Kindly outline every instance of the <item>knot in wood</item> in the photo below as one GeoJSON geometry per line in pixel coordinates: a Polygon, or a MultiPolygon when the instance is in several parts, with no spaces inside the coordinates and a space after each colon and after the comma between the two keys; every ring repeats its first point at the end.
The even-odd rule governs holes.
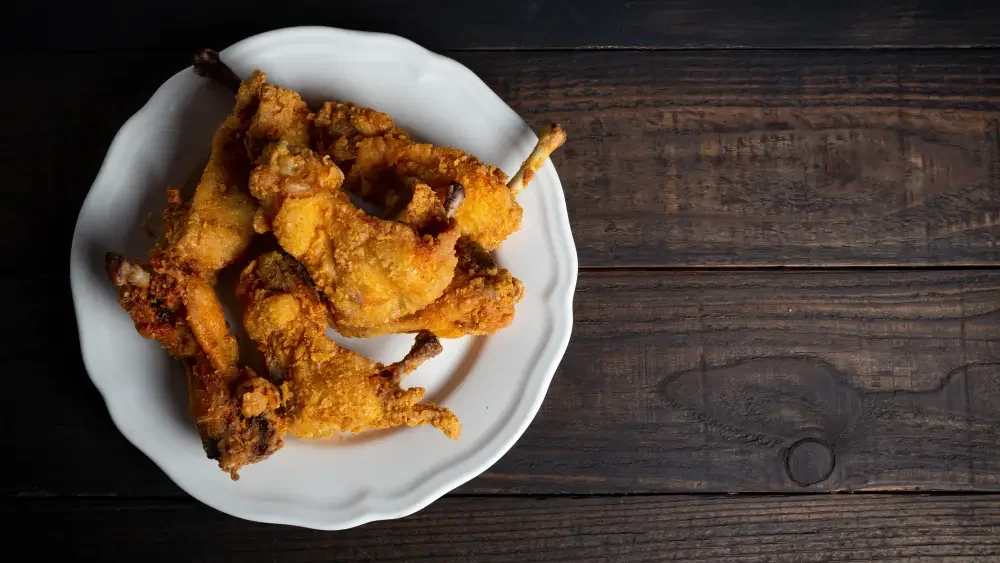
{"type": "Polygon", "coordinates": [[[786,451],[785,460],[785,468],[790,479],[800,486],[810,486],[826,480],[832,473],[835,463],[835,456],[832,448],[827,442],[811,438],[806,438],[795,443],[786,451]]]}

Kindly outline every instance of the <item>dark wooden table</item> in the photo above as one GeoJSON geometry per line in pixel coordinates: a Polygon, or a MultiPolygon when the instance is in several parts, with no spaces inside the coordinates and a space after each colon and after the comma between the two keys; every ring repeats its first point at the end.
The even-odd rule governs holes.
{"type": "Polygon", "coordinates": [[[1000,3],[993,1],[522,1],[491,8],[469,0],[421,3],[386,0],[346,3],[299,0],[280,5],[250,2],[83,3],[74,8],[29,2],[7,7],[3,25],[3,219],[0,224],[5,425],[13,442],[4,448],[3,511],[14,516],[11,546],[99,561],[697,561],[1000,560],[1000,256],[1000,3]],[[567,126],[571,142],[553,157],[564,184],[580,261],[573,339],[538,417],[512,451],[486,473],[412,517],[331,533],[249,523],[215,512],[186,496],[119,434],[82,367],[68,287],[67,256],[76,214],[116,129],[200,46],[220,48],[258,31],[302,23],[399,33],[468,65],[534,127],[553,119],[567,126]]]}

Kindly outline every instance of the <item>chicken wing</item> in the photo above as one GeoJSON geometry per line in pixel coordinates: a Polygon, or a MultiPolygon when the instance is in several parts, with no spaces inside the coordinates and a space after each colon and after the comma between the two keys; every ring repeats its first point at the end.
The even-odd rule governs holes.
{"type": "Polygon", "coordinates": [[[276,143],[266,149],[250,179],[250,190],[262,203],[262,208],[275,210],[270,222],[279,244],[306,267],[313,280],[329,302],[331,317],[337,326],[369,327],[386,323],[420,310],[440,297],[452,279],[457,261],[454,248],[460,232],[453,221],[439,232],[422,234],[408,225],[371,216],[355,206],[340,186],[344,176],[329,157],[321,157],[305,148],[276,143]]]}
{"type": "Polygon", "coordinates": [[[120,293],[119,303],[130,315],[140,335],[159,341],[172,356],[183,361],[188,375],[190,411],[195,420],[206,454],[236,481],[240,467],[265,459],[282,446],[285,429],[279,389],[266,380],[256,376],[252,370],[238,367],[237,340],[230,334],[221,308],[213,290],[205,280],[178,270],[153,272],[110,252],[105,259],[108,274],[120,293]]]}
{"type": "Polygon", "coordinates": [[[287,411],[289,433],[306,438],[328,437],[343,432],[359,433],[365,430],[430,424],[440,429],[449,437],[458,439],[461,424],[450,410],[420,401],[424,393],[422,388],[401,389],[400,378],[442,350],[434,335],[423,333],[418,336],[411,352],[400,362],[387,366],[374,362],[340,346],[326,336],[326,310],[302,265],[283,253],[273,252],[258,257],[243,272],[236,292],[244,305],[244,327],[263,353],[272,379],[281,382],[288,396],[287,411]]]}

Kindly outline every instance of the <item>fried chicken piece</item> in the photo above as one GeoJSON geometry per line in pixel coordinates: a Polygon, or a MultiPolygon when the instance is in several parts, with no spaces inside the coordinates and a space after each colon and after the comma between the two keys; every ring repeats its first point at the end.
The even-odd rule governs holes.
{"type": "Polygon", "coordinates": [[[416,178],[429,185],[443,198],[448,184],[458,183],[464,186],[466,191],[465,201],[455,216],[463,235],[478,243],[487,251],[495,250],[508,236],[519,229],[523,211],[515,199],[552,152],[565,142],[565,132],[560,126],[553,124],[543,129],[540,140],[508,187],[506,175],[496,167],[489,166],[458,149],[411,142],[407,139],[380,136],[364,138],[357,143],[356,158],[346,178],[346,185],[352,192],[376,205],[391,207],[393,193],[398,192],[398,183],[410,177],[416,178]]]}
{"type": "MultiPolygon", "coordinates": [[[[510,325],[513,320],[515,304],[523,297],[523,283],[497,264],[477,243],[462,236],[456,244],[457,265],[454,277],[442,296],[424,309],[395,321],[372,327],[361,328],[338,324],[334,325],[338,332],[350,337],[371,337],[395,333],[431,332],[440,338],[457,338],[467,335],[490,335],[510,325]]],[[[443,204],[429,186],[411,178],[406,182],[413,195],[406,207],[395,215],[395,219],[419,229],[429,229],[451,216],[464,195],[464,191],[454,190],[443,204]]]]}
{"type": "Polygon", "coordinates": [[[229,333],[222,309],[211,286],[202,278],[180,271],[152,271],[109,252],[105,259],[108,275],[119,290],[119,303],[129,314],[141,336],[159,341],[172,356],[183,361],[188,375],[190,409],[207,455],[236,481],[240,467],[265,459],[282,446],[286,430],[282,412],[280,392],[275,386],[249,369],[238,367],[237,340],[229,333]]]}
{"type": "Polygon", "coordinates": [[[442,296],[424,309],[395,321],[372,327],[363,328],[335,325],[337,331],[349,337],[373,337],[388,334],[428,331],[440,338],[457,338],[467,335],[482,336],[492,334],[510,325],[514,319],[515,305],[523,298],[524,286],[520,280],[512,276],[508,270],[498,266],[489,254],[476,243],[463,237],[457,242],[456,249],[458,263],[454,277],[442,296]]]}
{"type": "MultiPolygon", "coordinates": [[[[407,176],[433,186],[434,190],[443,194],[448,185],[455,183],[470,187],[472,197],[483,201],[484,206],[492,204],[495,215],[503,215],[503,210],[517,204],[500,188],[507,179],[499,169],[485,166],[460,150],[412,142],[408,133],[395,125],[390,116],[372,109],[341,102],[327,102],[313,117],[313,133],[318,151],[329,156],[348,175],[347,188],[358,197],[384,210],[393,210],[413,192],[402,188],[407,176]]],[[[458,216],[459,221],[469,220],[471,224],[463,229],[477,229],[471,222],[478,216],[471,207],[458,216]]],[[[517,228],[515,224],[497,227],[508,234],[517,228]]],[[[517,208],[511,221],[519,224],[521,208],[517,208]]]]}
{"type": "Polygon", "coordinates": [[[181,264],[200,276],[209,278],[244,252],[253,236],[253,221],[256,205],[245,188],[250,170],[250,160],[246,153],[244,138],[258,106],[260,93],[266,79],[264,73],[256,72],[241,84],[237,93],[234,110],[214,135],[211,154],[191,201],[184,203],[178,190],[168,190],[168,207],[164,212],[165,232],[151,253],[154,262],[181,264]]]}
{"type": "Polygon", "coordinates": [[[519,228],[522,211],[505,185],[506,177],[498,168],[488,166],[460,150],[394,138],[372,137],[361,140],[357,146],[357,157],[346,181],[349,190],[373,203],[387,205],[388,196],[382,195],[380,201],[373,201],[371,194],[381,191],[397,192],[399,188],[393,187],[391,176],[395,174],[399,183],[410,177],[417,178],[431,187],[443,199],[444,191],[454,182],[465,187],[465,200],[455,215],[461,234],[476,240],[489,250],[496,248],[508,235],[519,228]]]}
{"type": "Polygon", "coordinates": [[[308,143],[308,110],[296,93],[266,83],[266,76],[258,70],[238,86],[234,110],[214,135],[211,154],[191,201],[185,203],[177,190],[168,190],[168,205],[163,214],[165,231],[151,252],[148,269],[111,254],[107,258],[108,273],[119,292],[119,304],[128,312],[141,336],[159,341],[173,356],[184,361],[188,376],[191,407],[207,455],[236,480],[241,466],[263,459],[281,447],[285,427],[280,415],[280,393],[276,387],[238,364],[237,340],[229,333],[221,306],[212,288],[217,272],[238,258],[251,242],[256,205],[247,188],[252,160],[261,147],[279,138],[308,143]]]}
{"type": "Polygon", "coordinates": [[[296,92],[266,82],[266,74],[255,70],[250,77],[239,85],[234,110],[214,135],[211,155],[190,202],[183,201],[178,190],[168,189],[168,207],[164,214],[165,233],[151,254],[154,261],[181,264],[208,279],[243,253],[254,235],[254,221],[257,205],[248,192],[247,185],[252,165],[267,144],[281,140],[304,145],[309,143],[309,108],[296,92]]]}
{"type": "Polygon", "coordinates": [[[273,252],[258,257],[243,272],[236,292],[245,306],[243,322],[248,333],[262,351],[272,378],[281,382],[287,393],[288,430],[291,434],[306,438],[328,437],[343,432],[359,433],[365,430],[430,424],[440,429],[450,438],[458,439],[461,424],[450,410],[420,401],[426,391],[421,388],[401,389],[400,378],[442,351],[440,343],[429,333],[420,334],[409,354],[400,362],[387,366],[371,361],[337,344],[326,336],[326,310],[302,265],[283,253],[273,252]]]}
{"type": "Polygon", "coordinates": [[[409,139],[409,134],[404,130],[397,127],[391,117],[384,113],[348,102],[329,101],[324,103],[320,110],[311,116],[313,137],[318,151],[331,157],[337,165],[347,173],[357,155],[357,143],[365,138],[379,136],[388,136],[401,139],[409,139]]]}
{"type": "Polygon", "coordinates": [[[328,300],[334,323],[358,327],[377,326],[420,310],[440,297],[452,279],[457,262],[454,247],[459,235],[458,227],[452,221],[440,232],[422,234],[408,225],[371,216],[356,207],[340,186],[344,176],[328,156],[321,157],[307,149],[276,142],[267,148],[250,180],[250,191],[268,208],[276,211],[270,223],[279,244],[306,267],[313,280],[328,300]]]}
{"type": "MultiPolygon", "coordinates": [[[[512,324],[515,312],[515,305],[522,299],[524,291],[523,283],[511,275],[509,271],[498,266],[485,249],[471,238],[462,237],[457,244],[458,267],[451,283],[440,298],[426,308],[393,322],[387,322],[379,326],[362,328],[337,325],[337,330],[350,337],[370,337],[393,333],[413,332],[427,330],[442,338],[456,338],[466,335],[489,335],[512,324]]],[[[508,190],[513,197],[523,190],[551,153],[565,142],[565,132],[557,125],[550,125],[543,129],[539,142],[508,186],[508,190]]],[[[413,178],[408,178],[406,184],[412,195],[411,200],[403,210],[395,213],[395,219],[416,226],[443,213],[443,205],[435,205],[430,187],[413,178]]]]}

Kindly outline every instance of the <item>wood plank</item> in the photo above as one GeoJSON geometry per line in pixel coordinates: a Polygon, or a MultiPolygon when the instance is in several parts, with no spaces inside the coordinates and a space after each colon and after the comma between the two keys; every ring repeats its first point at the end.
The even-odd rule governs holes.
{"type": "MultiPolygon", "coordinates": [[[[1000,258],[1000,51],[730,52],[702,53],[462,53],[457,55],[534,126],[556,119],[567,126],[572,141],[553,156],[564,185],[581,267],[932,265],[994,265],[1000,258]]],[[[65,251],[79,206],[117,129],[166,78],[189,62],[183,53],[29,56],[6,60],[12,85],[4,94],[10,112],[0,133],[4,146],[18,147],[25,158],[10,159],[0,248],[8,258],[3,269],[63,275],[66,262],[50,258],[65,251]],[[21,244],[24,232],[32,232],[33,244],[21,244]]]]}
{"type": "Polygon", "coordinates": [[[38,501],[17,502],[13,538],[36,554],[72,554],[72,560],[129,561],[204,561],[237,560],[247,563],[280,561],[295,563],[342,561],[417,562],[578,562],[724,561],[794,563],[845,561],[922,561],[979,562],[1000,560],[1000,496],[815,495],[783,497],[660,496],[615,498],[445,497],[413,516],[334,533],[242,521],[190,502],[38,501]]]}
{"type": "Polygon", "coordinates": [[[192,49],[207,46],[223,47],[255,33],[294,25],[324,25],[400,34],[433,49],[705,48],[759,48],[984,46],[1000,44],[1000,33],[994,24],[1000,11],[992,1],[894,0],[874,3],[855,0],[827,3],[762,0],[751,4],[732,0],[649,0],[641,2],[618,0],[555,0],[493,4],[445,0],[417,9],[402,0],[374,0],[363,3],[331,3],[314,0],[291,0],[275,11],[263,3],[205,3],[184,0],[150,5],[115,1],[62,10],[58,18],[48,17],[40,4],[19,4],[4,21],[1,45],[5,49],[31,50],[192,49]],[[23,24],[45,18],[44,27],[23,24]]]}
{"type": "Polygon", "coordinates": [[[531,124],[554,120],[566,125],[571,141],[552,157],[565,187],[581,266],[777,266],[989,264],[1000,262],[1000,125],[1000,52],[866,53],[725,53],[701,54],[659,53],[585,53],[505,58],[482,54],[460,56],[531,124]]]}
{"type": "Polygon", "coordinates": [[[813,273],[614,273],[581,275],[575,302],[573,339],[538,417],[514,450],[472,485],[478,491],[531,492],[782,491],[890,489],[999,489],[1000,480],[1000,272],[857,272],[813,273]]]}
{"type": "MultiPolygon", "coordinates": [[[[575,302],[573,339],[539,414],[517,445],[491,469],[459,490],[468,493],[560,493],[573,494],[710,491],[1000,490],[1000,271],[923,271],[787,273],[733,272],[697,273],[667,272],[581,273],[575,302]]],[[[18,319],[18,331],[8,338],[3,360],[17,401],[3,413],[13,427],[33,430],[10,434],[10,473],[2,484],[3,494],[34,497],[91,494],[157,496],[181,493],[116,431],[80,363],[65,283],[61,278],[0,279],[0,292],[18,297],[4,301],[4,318],[18,319]]]]}

